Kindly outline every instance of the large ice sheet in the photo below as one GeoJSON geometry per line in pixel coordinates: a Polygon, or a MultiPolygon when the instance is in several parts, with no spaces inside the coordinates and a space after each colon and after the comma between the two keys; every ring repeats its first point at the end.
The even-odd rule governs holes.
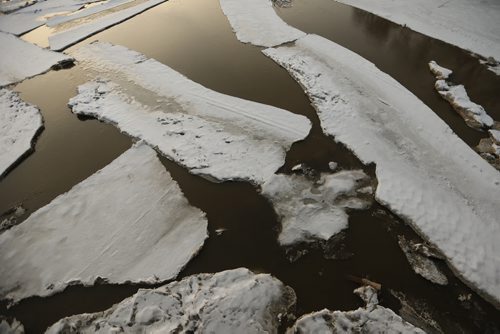
{"type": "Polygon", "coordinates": [[[376,198],[406,220],[419,232],[444,253],[452,268],[467,282],[495,302],[500,301],[500,223],[500,207],[497,202],[500,197],[500,174],[456,136],[448,126],[430,109],[392,78],[358,55],[330,41],[315,35],[309,35],[298,40],[295,46],[264,50],[264,53],[288,70],[305,89],[319,115],[323,131],[346,145],[365,163],[375,163],[378,182],[376,198]]]}
{"type": "Polygon", "coordinates": [[[167,0],[149,0],[142,3],[104,16],[91,21],[57,33],[49,37],[49,45],[52,50],[62,50],[94,34],[104,30],[107,28],[122,22],[151,8],[167,0]]]}
{"type": "Polygon", "coordinates": [[[288,329],[287,334],[291,334],[295,333],[299,334],[320,333],[324,334],[345,333],[385,333],[392,334],[405,333],[424,334],[424,331],[403,320],[402,318],[389,309],[378,305],[378,298],[376,293],[373,288],[365,286],[354,290],[364,301],[367,305],[352,311],[330,311],[326,309],[320,311],[307,314],[298,319],[292,328],[288,329]]]}
{"type": "Polygon", "coordinates": [[[0,273],[0,298],[13,302],[32,296],[47,296],[63,290],[66,286],[74,284],[91,285],[100,278],[110,283],[138,282],[157,283],[174,278],[202,246],[207,236],[207,221],[203,212],[189,204],[177,184],[169,175],[157,157],[155,151],[145,144],[139,144],[128,150],[110,164],[38,210],[22,223],[0,234],[0,262],[2,266],[0,273]]]}
{"type": "Polygon", "coordinates": [[[100,313],[78,315],[62,319],[48,329],[47,334],[74,332],[83,333],[108,333],[118,331],[125,333],[278,333],[279,318],[285,316],[295,301],[295,293],[278,280],[267,274],[255,274],[243,268],[212,274],[198,274],[153,290],[141,289],[133,296],[105,311],[100,313]]]}
{"type": "Polygon", "coordinates": [[[6,89],[0,89],[0,177],[4,175],[7,171],[28,153],[32,150],[32,146],[33,140],[36,135],[43,127],[43,120],[38,108],[23,101],[19,98],[18,94],[6,89]]]}
{"type": "Polygon", "coordinates": [[[49,70],[54,66],[62,63],[74,61],[70,56],[43,49],[30,43],[24,41],[10,34],[0,32],[0,43],[2,50],[0,53],[0,87],[15,83],[49,70]]]}
{"type": "Polygon", "coordinates": [[[260,46],[270,47],[293,41],[305,35],[302,31],[296,29],[288,25],[277,16],[274,12],[271,0],[254,0],[250,1],[230,0],[220,0],[221,7],[224,13],[228,18],[230,23],[234,30],[238,39],[242,42],[260,46]]]}
{"type": "Polygon", "coordinates": [[[128,3],[135,0],[111,0],[100,4],[89,7],[68,15],[59,15],[51,18],[47,20],[46,25],[49,27],[53,27],[58,25],[64,23],[84,18],[93,15],[97,14],[104,11],[109,10],[128,3]]]}
{"type": "Polygon", "coordinates": [[[284,162],[286,152],[293,143],[306,137],[310,129],[310,122],[306,117],[293,114],[281,109],[221,94],[206,88],[188,79],[179,73],[156,61],[126,48],[105,43],[94,43],[77,49],[75,55],[105,77],[118,75],[163,98],[169,102],[158,111],[153,111],[137,102],[129,102],[130,98],[118,93],[118,87],[105,82],[99,81],[80,86],[79,95],[69,101],[73,112],[93,116],[112,123],[131,136],[143,139],[151,145],[156,147],[166,156],[189,169],[193,172],[219,181],[230,180],[245,180],[258,184],[265,182],[284,162]]]}
{"type": "Polygon", "coordinates": [[[336,0],[365,10],[399,24],[408,26],[410,29],[468,50],[486,57],[492,57],[500,61],[500,26],[499,22],[500,12],[500,2],[493,0],[460,0],[446,1],[424,0],[336,0]]]}

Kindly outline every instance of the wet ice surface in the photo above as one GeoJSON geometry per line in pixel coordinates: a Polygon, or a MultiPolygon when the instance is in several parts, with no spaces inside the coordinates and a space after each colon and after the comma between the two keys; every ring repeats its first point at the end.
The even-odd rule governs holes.
{"type": "Polygon", "coordinates": [[[49,328],[47,332],[51,334],[71,332],[86,333],[107,333],[117,331],[126,333],[153,332],[171,333],[175,332],[218,333],[277,333],[280,321],[291,309],[295,302],[295,293],[278,280],[267,274],[255,274],[247,269],[241,268],[212,274],[200,274],[187,277],[182,280],[151,290],[141,289],[133,296],[105,311],[100,313],[78,315],[63,319],[49,328]]]}
{"type": "Polygon", "coordinates": [[[303,242],[311,242],[319,240],[328,240],[348,226],[348,216],[347,209],[366,209],[370,204],[370,199],[361,197],[358,191],[366,186],[370,178],[361,170],[343,171],[333,174],[321,174],[317,180],[313,180],[302,175],[288,175],[276,174],[262,185],[262,194],[272,203],[282,225],[278,240],[281,245],[288,246],[303,242]]]}
{"type": "Polygon", "coordinates": [[[101,76],[120,74],[146,89],[168,100],[167,108],[154,111],[136,102],[130,102],[128,97],[113,91],[119,86],[104,82],[95,82],[80,86],[78,95],[70,101],[73,112],[84,115],[97,117],[102,120],[113,123],[122,131],[134,137],[143,139],[150,145],[158,148],[164,155],[189,169],[194,173],[219,181],[228,180],[245,180],[257,184],[261,184],[271,177],[277,169],[283,165],[286,152],[294,142],[305,138],[310,131],[310,123],[307,118],[273,107],[221,94],[201,86],[168,67],[131,50],[105,43],[94,43],[74,51],[78,58],[89,63],[94,68],[102,69],[101,76]]]}
{"type": "Polygon", "coordinates": [[[0,274],[0,299],[15,302],[34,295],[47,296],[60,291],[69,285],[79,284],[88,286],[100,281],[111,283],[141,282],[148,283],[157,283],[174,278],[202,246],[207,235],[207,221],[203,212],[189,205],[178,186],[166,171],[158,159],[154,150],[143,144],[138,144],[124,153],[110,164],[74,187],[31,215],[26,221],[0,234],[0,260],[3,268],[0,274]]]}
{"type": "Polygon", "coordinates": [[[38,108],[21,100],[17,93],[7,89],[0,89],[0,178],[8,172],[10,168],[32,150],[32,144],[36,135],[43,127],[43,120],[38,108]]]}
{"type": "Polygon", "coordinates": [[[390,309],[378,305],[378,300],[377,293],[372,287],[364,286],[353,291],[362,298],[366,305],[353,311],[330,311],[326,309],[305,315],[298,319],[294,326],[287,331],[288,334],[297,333],[326,333],[392,333],[417,333],[422,334],[426,332],[405,321],[390,309]]]}
{"type": "MultiPolygon", "coordinates": [[[[32,44],[24,41],[10,34],[0,32],[0,45],[2,45],[2,51],[0,54],[0,87],[19,82],[25,79],[45,72],[51,69],[52,67],[74,61],[71,57],[58,53],[46,50],[32,44]]],[[[0,23],[3,17],[4,16],[0,16],[0,23]]]]}

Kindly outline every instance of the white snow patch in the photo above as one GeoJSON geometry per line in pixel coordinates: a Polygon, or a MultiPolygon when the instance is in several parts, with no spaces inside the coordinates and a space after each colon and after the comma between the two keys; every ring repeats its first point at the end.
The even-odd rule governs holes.
{"type": "Polygon", "coordinates": [[[3,334],[24,334],[25,332],[24,327],[17,319],[13,319],[10,323],[7,320],[0,316],[0,333],[3,334]]]}
{"type": "Polygon", "coordinates": [[[356,189],[364,186],[370,178],[360,170],[344,171],[333,174],[323,174],[318,181],[314,182],[301,175],[287,175],[277,174],[262,185],[262,194],[271,201],[276,212],[280,217],[282,228],[278,238],[279,243],[284,246],[289,246],[301,242],[308,242],[316,240],[327,240],[348,226],[348,215],[345,208],[362,209],[370,206],[370,200],[361,198],[356,194],[356,189]]]}
{"type": "Polygon", "coordinates": [[[449,78],[449,77],[453,72],[452,70],[445,68],[439,65],[434,61],[430,61],[429,64],[430,71],[432,72],[437,79],[441,79],[445,80],[449,78]]]}
{"type": "Polygon", "coordinates": [[[417,0],[396,1],[392,0],[336,0],[336,1],[351,5],[372,13],[399,24],[407,26],[411,29],[423,34],[446,42],[486,57],[492,57],[500,61],[500,27],[498,23],[500,15],[500,3],[496,0],[455,0],[451,1],[417,0]]]}
{"type": "Polygon", "coordinates": [[[49,42],[51,50],[62,50],[92,35],[104,30],[109,27],[113,26],[143,12],[167,0],[149,0],[144,3],[115,12],[88,22],[49,36],[49,42]]]}
{"type": "Polygon", "coordinates": [[[224,13],[228,18],[231,25],[238,39],[244,43],[249,43],[259,46],[270,47],[293,41],[301,37],[305,36],[305,33],[290,26],[283,21],[274,12],[271,0],[254,0],[250,1],[230,0],[220,0],[221,7],[224,13]]]}
{"type": "Polygon", "coordinates": [[[6,89],[0,89],[0,177],[4,175],[11,167],[32,149],[32,143],[35,136],[43,127],[43,120],[38,108],[21,100],[17,93],[6,89]]]}
{"type": "Polygon", "coordinates": [[[154,150],[143,144],[139,144],[128,150],[110,164],[38,210],[22,223],[0,234],[0,262],[2,266],[0,273],[0,298],[14,303],[31,296],[47,296],[63,290],[67,286],[73,284],[92,285],[99,277],[110,283],[140,282],[156,283],[175,278],[180,271],[202,246],[207,236],[207,221],[203,212],[191,206],[158,159],[154,150]]]}
{"type": "Polygon", "coordinates": [[[111,0],[100,4],[89,7],[73,13],[69,15],[59,15],[51,18],[47,20],[46,25],[49,27],[53,27],[60,24],[72,21],[83,18],[106,11],[131,2],[135,0],[111,0]]]}
{"type": "Polygon", "coordinates": [[[378,182],[376,198],[410,223],[414,228],[442,251],[451,265],[465,281],[496,302],[500,302],[500,221],[500,207],[497,202],[500,197],[500,174],[456,136],[448,126],[431,110],[395,80],[358,55],[330,41],[315,35],[309,35],[296,41],[295,46],[264,50],[264,53],[288,70],[304,88],[318,113],[323,131],[348,147],[366,164],[375,163],[378,182]]]}
{"type": "Polygon", "coordinates": [[[0,44],[2,48],[0,55],[0,87],[15,83],[49,70],[54,66],[66,62],[74,61],[70,56],[43,49],[30,43],[24,41],[10,34],[0,32],[0,44]]]}
{"type": "Polygon", "coordinates": [[[490,136],[495,143],[500,144],[500,130],[491,129],[488,131],[490,136]]]}
{"type": "Polygon", "coordinates": [[[113,77],[118,74],[169,101],[164,110],[153,111],[138,103],[131,103],[112,86],[104,82],[94,82],[79,87],[80,94],[69,101],[75,113],[92,115],[115,124],[123,131],[133,136],[146,140],[150,145],[155,146],[166,156],[189,169],[196,174],[210,177],[220,181],[229,180],[246,180],[259,184],[270,178],[284,163],[286,152],[295,141],[301,140],[307,136],[311,125],[307,118],[281,109],[221,94],[201,86],[168,67],[154,60],[120,46],[115,46],[105,43],[94,43],[80,48],[75,52],[78,58],[94,68],[103,76],[113,77]]]}
{"type": "Polygon", "coordinates": [[[286,314],[295,302],[295,293],[278,280],[267,274],[255,274],[242,268],[211,274],[198,274],[153,290],[141,289],[133,296],[105,311],[100,313],[78,315],[62,319],[47,330],[47,334],[74,332],[83,333],[108,333],[118,331],[126,333],[235,333],[277,333],[280,315],[286,314]]]}
{"type": "Polygon", "coordinates": [[[422,334],[426,332],[405,321],[391,310],[378,305],[378,300],[376,292],[372,287],[365,286],[354,290],[365,302],[367,306],[351,311],[331,311],[324,309],[321,311],[307,314],[298,319],[294,326],[287,330],[287,334],[298,333],[333,333],[388,333],[392,334],[401,333],[415,333],[422,334]]]}

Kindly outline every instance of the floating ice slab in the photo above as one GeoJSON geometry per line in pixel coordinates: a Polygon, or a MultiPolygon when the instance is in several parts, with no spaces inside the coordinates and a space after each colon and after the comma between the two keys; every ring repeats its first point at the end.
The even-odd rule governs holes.
{"type": "Polygon", "coordinates": [[[157,147],[163,154],[197,174],[221,181],[228,180],[245,180],[260,184],[272,176],[276,170],[283,165],[286,152],[293,143],[306,137],[310,129],[310,123],[307,118],[273,107],[221,94],[206,88],[188,79],[179,73],[154,60],[120,46],[115,46],[105,43],[94,43],[78,49],[75,53],[76,57],[95,69],[104,77],[113,77],[117,74],[168,101],[159,111],[153,111],[144,106],[117,92],[118,88],[105,82],[94,82],[79,87],[79,95],[69,101],[73,112],[93,116],[112,123],[131,136],[143,139],[151,145],[157,147]]]}
{"type": "Polygon", "coordinates": [[[84,18],[104,11],[109,10],[131,2],[135,0],[111,0],[101,4],[90,7],[76,12],[69,15],[59,15],[51,18],[47,20],[46,25],[50,27],[56,26],[60,24],[84,18]]]}
{"type": "Polygon", "coordinates": [[[35,0],[31,1],[27,0],[12,0],[8,1],[1,1],[0,4],[0,12],[7,13],[12,12],[19,9],[32,5],[38,1],[35,0]]]}
{"type": "Polygon", "coordinates": [[[391,310],[378,305],[378,300],[376,292],[372,287],[362,287],[354,291],[365,301],[366,306],[352,311],[330,311],[326,309],[303,316],[297,320],[293,327],[288,329],[287,334],[299,333],[303,334],[314,333],[387,333],[391,334],[404,333],[413,333],[424,334],[425,332],[409,323],[405,321],[391,310]]]}
{"type": "Polygon", "coordinates": [[[370,199],[360,197],[356,190],[366,185],[369,180],[368,176],[358,169],[354,171],[343,171],[333,174],[324,174],[315,182],[301,175],[287,175],[277,174],[262,185],[262,194],[269,199],[280,219],[282,227],[278,240],[281,245],[288,246],[302,242],[308,242],[316,240],[327,240],[348,226],[348,215],[345,208],[356,209],[363,209],[370,205],[370,199]]]}
{"type": "Polygon", "coordinates": [[[500,242],[500,207],[497,202],[500,197],[500,174],[456,136],[448,126],[430,109],[392,78],[358,55],[330,41],[315,35],[309,35],[296,41],[295,46],[264,50],[264,53],[288,70],[304,88],[318,113],[323,131],[348,147],[366,164],[375,163],[378,182],[376,198],[406,220],[420,233],[443,252],[453,269],[467,282],[499,305],[500,299],[500,242]]]}
{"type": "Polygon", "coordinates": [[[180,271],[202,246],[207,235],[207,221],[203,212],[191,206],[158,159],[155,151],[146,145],[140,144],[127,151],[110,164],[33,214],[22,223],[0,234],[0,262],[2,266],[0,273],[0,298],[14,303],[30,296],[47,296],[63,290],[66,286],[74,284],[91,285],[100,278],[110,283],[143,282],[152,284],[175,278],[180,271]]]}
{"type": "Polygon", "coordinates": [[[69,56],[43,49],[30,43],[24,41],[10,34],[0,32],[0,44],[2,48],[0,55],[0,87],[15,83],[50,70],[53,66],[74,60],[69,56]]]}
{"type": "Polygon", "coordinates": [[[112,13],[83,24],[55,34],[49,37],[49,45],[52,50],[62,50],[92,35],[124,21],[149,9],[167,0],[149,0],[133,7],[130,7],[120,11],[112,13]]]}
{"type": "Polygon", "coordinates": [[[110,333],[118,330],[125,333],[234,333],[278,333],[279,317],[284,316],[295,302],[295,293],[278,280],[267,274],[255,274],[243,268],[212,274],[198,274],[153,290],[140,289],[136,294],[107,310],[100,313],[78,315],[62,319],[48,329],[47,334],[74,332],[83,333],[110,333]]]}
{"type": "Polygon", "coordinates": [[[430,70],[434,75],[437,79],[441,79],[445,80],[449,78],[449,77],[453,72],[449,69],[443,67],[439,65],[434,61],[430,61],[432,62],[429,62],[429,68],[430,70]]]}
{"type": "Polygon", "coordinates": [[[468,50],[486,57],[491,56],[500,61],[500,26],[498,22],[500,15],[500,3],[495,0],[460,0],[448,1],[422,0],[402,0],[398,1],[390,0],[335,0],[365,10],[399,24],[408,26],[410,29],[468,50]]]}
{"type": "Polygon", "coordinates": [[[228,18],[231,25],[236,34],[237,38],[242,42],[260,46],[270,47],[293,41],[301,37],[305,36],[305,33],[290,26],[283,21],[276,15],[273,9],[273,3],[269,0],[254,0],[250,1],[230,0],[220,0],[221,7],[224,13],[228,18]]]}
{"type": "Polygon", "coordinates": [[[0,177],[4,175],[14,165],[28,153],[32,150],[32,144],[35,136],[43,127],[43,120],[38,108],[21,100],[17,93],[11,91],[6,89],[0,89],[0,177]]]}

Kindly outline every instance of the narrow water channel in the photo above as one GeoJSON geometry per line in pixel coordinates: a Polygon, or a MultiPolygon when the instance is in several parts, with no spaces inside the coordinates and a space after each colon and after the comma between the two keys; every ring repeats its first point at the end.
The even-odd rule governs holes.
{"type": "MultiPolygon", "coordinates": [[[[411,229],[381,206],[375,205],[369,210],[352,212],[343,243],[345,252],[352,255],[343,260],[326,260],[320,250],[314,250],[292,263],[276,241],[279,225],[271,206],[250,184],[238,182],[214,183],[193,175],[165,158],[160,158],[192,204],[208,214],[210,235],[199,255],[190,262],[179,277],[202,272],[212,272],[244,266],[258,272],[271,273],[294,289],[298,298],[296,315],[325,308],[347,310],[361,306],[361,300],[351,292],[357,286],[346,275],[366,277],[383,285],[382,304],[398,312],[401,306],[390,290],[404,294],[409,304],[425,312],[446,332],[484,332],[488,330],[500,330],[500,313],[457,280],[446,266],[442,266],[450,281],[446,288],[435,285],[414,274],[397,243],[397,235],[416,240],[420,239],[411,229]],[[468,305],[459,304],[458,295],[472,293],[472,300],[468,305]],[[225,232],[219,236],[214,231],[225,227],[225,232]]],[[[306,96],[288,73],[263,55],[260,49],[237,41],[216,0],[171,0],[124,23],[88,39],[85,43],[97,39],[123,45],[152,57],[211,89],[231,95],[280,107],[309,117],[314,124],[308,139],[293,146],[281,171],[288,173],[293,165],[302,162],[325,172],[329,161],[337,161],[342,169],[362,168],[373,176],[373,168],[363,166],[354,155],[321,132],[318,119],[306,96]]],[[[87,80],[89,74],[81,65],[68,69],[49,73],[24,82],[16,87],[23,99],[39,106],[44,116],[45,128],[37,142],[34,153],[0,181],[0,213],[21,202],[28,210],[26,216],[106,165],[129,147],[132,141],[113,126],[91,120],[79,120],[67,107],[68,100],[76,94],[76,87],[87,80]]],[[[482,134],[465,126],[463,122],[433,90],[433,77],[428,73],[426,56],[452,67],[464,58],[456,78],[469,85],[493,85],[500,86],[466,53],[373,16],[329,0],[297,0],[292,8],[280,9],[279,13],[289,23],[308,32],[316,32],[356,51],[393,76],[431,107],[470,145],[476,145],[482,134]],[[478,75],[487,77],[489,81],[476,82],[466,74],[467,68],[478,75]],[[453,60],[438,59],[439,52],[453,60]]],[[[58,294],[47,298],[30,298],[7,310],[2,305],[0,313],[14,316],[24,324],[28,333],[38,333],[62,317],[79,313],[103,310],[133,294],[140,286],[123,285],[119,286],[101,285],[87,288],[73,286],[58,294]]],[[[499,98],[480,92],[485,104],[490,98],[492,105],[498,105],[499,98]]]]}

